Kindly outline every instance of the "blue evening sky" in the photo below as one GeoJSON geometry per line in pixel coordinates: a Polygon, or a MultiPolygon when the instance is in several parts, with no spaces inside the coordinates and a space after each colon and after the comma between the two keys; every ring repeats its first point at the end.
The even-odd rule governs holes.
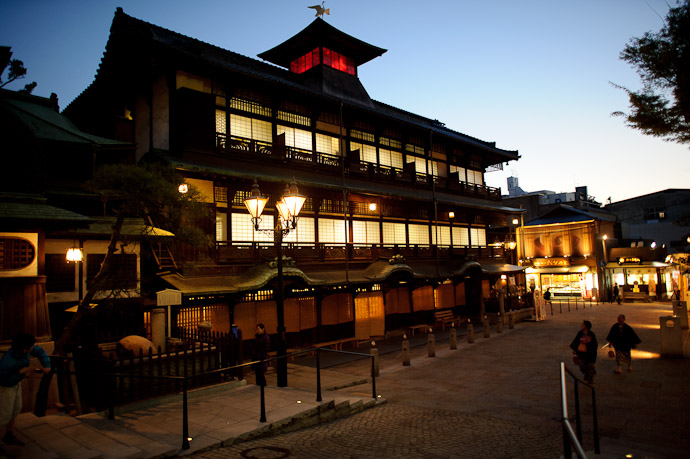
{"type": "MultiPolygon", "coordinates": [[[[637,89],[641,86],[636,72],[618,57],[628,39],[661,29],[668,8],[666,0],[460,0],[396,1],[332,0],[325,2],[332,14],[323,19],[346,33],[389,51],[359,69],[359,77],[372,99],[443,122],[452,129],[486,141],[495,141],[499,148],[519,151],[521,159],[508,165],[504,171],[486,173],[487,184],[507,190],[506,177],[515,175],[525,191],[551,190],[557,192],[574,191],[575,186],[588,185],[589,194],[604,204],[610,196],[613,202],[669,188],[687,188],[690,163],[688,147],[645,136],[625,126],[620,118],[609,116],[615,110],[627,110],[627,95],[609,82],[637,89]]],[[[28,70],[27,78],[6,88],[19,89],[30,80],[39,83],[33,94],[46,97],[55,91],[63,108],[92,82],[105,48],[116,7],[121,6],[126,14],[253,58],[293,35],[313,21],[315,0],[262,0],[258,1],[214,0],[1,0],[0,5],[0,45],[12,47],[13,57],[23,61],[28,70]]]]}

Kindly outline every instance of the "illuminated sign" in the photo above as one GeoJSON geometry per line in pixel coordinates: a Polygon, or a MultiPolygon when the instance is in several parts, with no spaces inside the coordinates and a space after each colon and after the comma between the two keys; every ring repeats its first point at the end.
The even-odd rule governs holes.
{"type": "Polygon", "coordinates": [[[570,263],[568,259],[564,258],[546,258],[542,259],[534,259],[533,264],[534,267],[569,267],[570,263]]]}
{"type": "Polygon", "coordinates": [[[641,263],[641,259],[637,257],[620,257],[618,260],[618,264],[621,265],[625,263],[630,263],[639,264],[641,263]]]}

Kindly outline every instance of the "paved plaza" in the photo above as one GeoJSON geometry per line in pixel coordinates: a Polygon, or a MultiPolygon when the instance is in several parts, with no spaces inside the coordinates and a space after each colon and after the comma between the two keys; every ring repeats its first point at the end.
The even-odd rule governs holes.
{"type": "MultiPolygon", "coordinates": [[[[601,348],[610,327],[620,313],[626,314],[627,321],[639,334],[643,342],[633,353],[633,373],[614,374],[615,361],[607,358],[605,350],[600,350],[595,384],[602,457],[686,458],[690,453],[690,403],[687,393],[690,374],[688,359],[660,358],[659,316],[673,315],[670,303],[601,304],[568,312],[566,305],[562,314],[556,302],[554,314],[542,322],[522,322],[500,334],[492,326],[490,338],[475,332],[475,343],[467,344],[464,328],[460,330],[458,350],[450,350],[446,339],[439,339],[435,357],[429,357],[425,345],[413,347],[411,367],[402,366],[399,352],[387,352],[381,355],[381,375],[376,382],[378,391],[387,400],[386,404],[343,419],[290,433],[243,443],[198,454],[197,458],[333,458],[452,458],[558,458],[562,453],[559,365],[562,360],[577,374],[568,346],[583,319],[591,320],[601,348]]],[[[584,448],[592,454],[593,444],[590,393],[582,389],[584,448]]],[[[332,368],[348,376],[369,374],[366,362],[340,364],[332,368]]],[[[338,390],[345,393],[364,395],[370,390],[369,385],[357,385],[338,390]]],[[[574,414],[572,384],[568,384],[572,418],[574,414]]]]}

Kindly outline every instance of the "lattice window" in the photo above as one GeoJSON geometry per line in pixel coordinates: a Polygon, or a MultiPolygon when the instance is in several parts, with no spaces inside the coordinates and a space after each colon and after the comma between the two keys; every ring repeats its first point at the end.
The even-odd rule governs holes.
{"type": "Polygon", "coordinates": [[[356,150],[360,150],[360,160],[362,161],[377,164],[376,149],[374,146],[359,143],[355,142],[350,142],[350,148],[352,151],[356,150]]]}
{"type": "Polygon", "coordinates": [[[387,166],[399,169],[403,169],[404,165],[403,160],[403,154],[400,152],[381,148],[379,149],[380,165],[387,166]]]}
{"type": "Polygon", "coordinates": [[[468,169],[467,172],[467,182],[471,184],[483,185],[483,174],[481,171],[468,169]]]}
{"type": "Polygon", "coordinates": [[[280,110],[279,110],[277,114],[277,119],[283,121],[289,122],[295,124],[299,124],[307,127],[311,126],[311,119],[307,116],[301,115],[280,110]]]}
{"type": "Polygon", "coordinates": [[[216,110],[216,132],[219,133],[226,134],[227,132],[227,115],[225,111],[223,110],[216,110]]]}
{"type": "Polygon", "coordinates": [[[272,113],[271,108],[257,102],[249,100],[236,97],[232,97],[230,101],[230,108],[247,112],[267,117],[271,117],[272,113]]]}
{"type": "Polygon", "coordinates": [[[407,244],[406,233],[406,227],[405,223],[384,222],[382,225],[383,239],[383,244],[390,244],[405,245],[407,244]]]}
{"type": "Polygon", "coordinates": [[[75,273],[76,267],[76,263],[68,263],[64,254],[45,254],[45,261],[46,285],[47,292],[73,292],[76,288],[76,277],[75,273]]]}
{"type": "Polygon", "coordinates": [[[216,202],[220,202],[227,203],[228,201],[228,191],[227,187],[219,186],[214,186],[214,201],[216,202]]]}
{"type": "Polygon", "coordinates": [[[24,268],[30,265],[34,260],[36,256],[36,251],[33,245],[27,240],[19,238],[8,238],[0,237],[0,270],[15,270],[24,268]]]}
{"type": "Polygon", "coordinates": [[[255,119],[233,114],[231,114],[230,121],[230,134],[233,136],[256,140],[271,143],[272,141],[272,127],[271,123],[266,121],[255,119]]]}
{"type": "Polygon", "coordinates": [[[486,247],[486,230],[483,228],[470,228],[471,245],[474,247],[486,247]]]}
{"type": "Polygon", "coordinates": [[[466,247],[470,245],[469,236],[469,229],[466,227],[452,227],[453,242],[453,246],[458,247],[466,247]]]}
{"type": "Polygon", "coordinates": [[[380,230],[379,223],[375,221],[364,221],[356,220],[352,222],[353,234],[353,243],[370,245],[375,244],[380,244],[380,230]]]}
{"type": "MultiPolygon", "coordinates": [[[[272,233],[266,232],[255,231],[251,216],[248,212],[237,212],[231,214],[231,239],[233,243],[242,242],[252,242],[273,243],[274,239],[272,233]]],[[[265,229],[270,229],[274,228],[274,222],[273,215],[263,215],[260,224],[260,228],[265,229]]]]}
{"type": "Polygon", "coordinates": [[[350,132],[350,137],[370,142],[374,142],[375,138],[374,134],[373,134],[359,130],[353,129],[350,132]]]}
{"type": "Polygon", "coordinates": [[[412,153],[423,156],[425,154],[425,150],[424,147],[423,147],[409,143],[405,145],[405,150],[412,153]]]}
{"type": "Polygon", "coordinates": [[[432,244],[442,247],[447,247],[451,246],[451,231],[449,226],[441,225],[432,228],[432,244]]]}
{"type": "Polygon", "coordinates": [[[318,227],[319,243],[332,243],[343,244],[347,242],[345,221],[338,219],[318,218],[318,227]]]}
{"type": "Polygon", "coordinates": [[[450,165],[449,168],[450,172],[453,173],[457,172],[458,176],[459,182],[466,182],[467,180],[466,174],[466,170],[465,168],[453,165],[450,165]]]}
{"type": "Polygon", "coordinates": [[[378,142],[382,145],[397,149],[402,149],[402,143],[400,140],[394,139],[387,137],[380,137],[378,142]]]}
{"type": "Polygon", "coordinates": [[[344,204],[342,200],[321,199],[320,212],[325,213],[344,214],[344,204]]]}
{"type": "Polygon", "coordinates": [[[308,217],[299,217],[297,227],[289,232],[283,239],[285,242],[298,243],[315,243],[315,223],[314,218],[308,217]]]}
{"type": "Polygon", "coordinates": [[[317,152],[336,156],[340,155],[339,139],[335,137],[317,133],[316,136],[316,148],[317,152]]]}
{"type": "Polygon", "coordinates": [[[312,135],[310,131],[303,130],[285,126],[279,125],[277,127],[277,135],[285,134],[285,142],[287,146],[309,151],[312,151],[312,135]]]}
{"type": "Polygon", "coordinates": [[[409,229],[409,243],[412,245],[418,245],[429,246],[429,226],[421,224],[409,224],[408,231],[409,229]]]}

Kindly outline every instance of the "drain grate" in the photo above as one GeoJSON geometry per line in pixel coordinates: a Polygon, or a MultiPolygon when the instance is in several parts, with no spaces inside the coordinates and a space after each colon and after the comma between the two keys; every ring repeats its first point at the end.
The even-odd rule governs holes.
{"type": "Polygon", "coordinates": [[[240,454],[242,458],[249,459],[280,459],[287,458],[291,456],[290,450],[284,448],[268,446],[262,446],[243,450],[240,454]]]}

